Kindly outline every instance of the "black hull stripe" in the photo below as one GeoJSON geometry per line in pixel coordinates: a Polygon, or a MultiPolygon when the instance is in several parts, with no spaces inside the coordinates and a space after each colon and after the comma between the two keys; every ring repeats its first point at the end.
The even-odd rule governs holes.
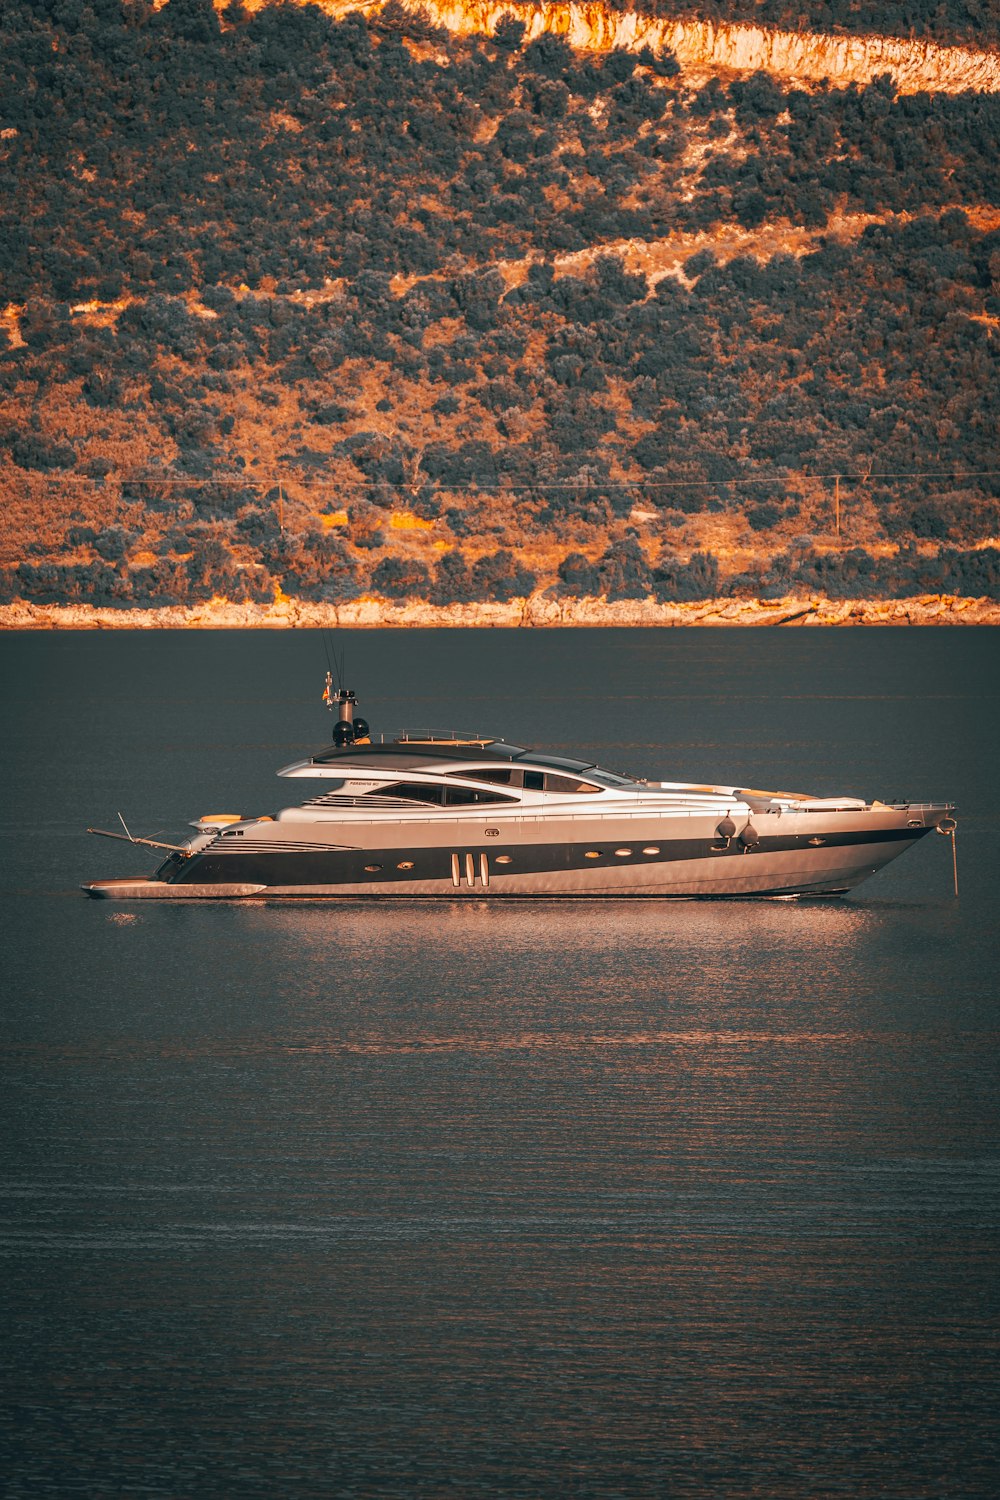
{"type": "Polygon", "coordinates": [[[292,852],[283,847],[267,854],[245,849],[208,850],[169,869],[165,865],[159,876],[173,884],[254,884],[281,886],[323,886],[376,884],[391,880],[402,888],[413,882],[452,881],[452,854],[458,854],[464,886],[466,854],[473,855],[478,880],[480,855],[488,858],[490,880],[501,884],[506,876],[646,867],[695,860],[752,860],[766,854],[913,842],[931,830],[927,828],[900,828],[826,834],[818,847],[805,835],[762,837],[750,852],[735,842],[726,851],[716,851],[703,839],[663,841],[656,855],[644,855],[638,842],[629,856],[617,857],[614,850],[625,843],[592,843],[486,847],[456,844],[453,848],[327,849],[306,848],[292,852]],[[586,858],[590,851],[600,851],[600,859],[586,858]],[[503,855],[511,862],[497,864],[503,855]]]}

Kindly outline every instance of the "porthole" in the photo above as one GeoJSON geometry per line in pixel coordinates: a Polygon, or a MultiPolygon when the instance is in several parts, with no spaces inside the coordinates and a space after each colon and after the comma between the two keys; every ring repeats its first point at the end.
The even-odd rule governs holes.
{"type": "Polygon", "coordinates": [[[626,857],[631,855],[633,851],[629,848],[619,848],[615,850],[615,855],[618,857],[626,857]]]}
{"type": "Polygon", "coordinates": [[[381,871],[383,867],[379,864],[371,864],[364,867],[366,872],[373,873],[377,873],[381,871]]]}
{"type": "Polygon", "coordinates": [[[402,861],[397,864],[397,869],[402,870],[411,870],[415,867],[412,861],[402,861]]]}
{"type": "Polygon", "coordinates": [[[588,859],[597,859],[601,857],[601,851],[586,851],[584,857],[588,859]]]}
{"type": "Polygon", "coordinates": [[[512,856],[506,855],[500,855],[495,857],[494,863],[504,865],[512,863],[512,856]]]}
{"type": "Polygon", "coordinates": [[[661,852],[658,846],[645,846],[642,851],[643,854],[652,856],[653,855],[657,855],[661,852]]]}

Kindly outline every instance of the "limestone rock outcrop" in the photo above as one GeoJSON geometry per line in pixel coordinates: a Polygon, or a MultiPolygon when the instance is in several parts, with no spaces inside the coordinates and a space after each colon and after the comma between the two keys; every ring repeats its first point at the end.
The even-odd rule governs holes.
{"type": "Polygon", "coordinates": [[[120,609],[81,605],[40,605],[22,600],[0,607],[0,629],[119,629],[376,628],[497,628],[745,626],[930,625],[1000,625],[1000,605],[994,600],[935,595],[895,600],[834,600],[821,596],[790,596],[772,600],[722,598],[691,603],[659,603],[652,599],[612,601],[603,598],[561,599],[544,593],[503,603],[463,604],[437,606],[419,601],[401,602],[369,597],[334,605],[288,599],[267,606],[217,599],[190,606],[177,605],[143,609],[120,609]]]}
{"type": "MultiPolygon", "coordinates": [[[[890,74],[899,92],[992,92],[1000,89],[1000,56],[996,52],[881,35],[839,35],[771,29],[751,24],[675,19],[613,9],[595,0],[544,0],[540,3],[512,5],[501,0],[392,0],[396,4],[458,35],[492,34],[500,20],[509,14],[524,22],[528,41],[547,31],[563,35],[571,46],[583,50],[606,51],[616,47],[630,51],[671,49],[684,70],[752,72],[765,71],[790,81],[865,85],[881,74],[890,74]]],[[[353,10],[376,16],[389,0],[316,0],[325,13],[341,17],[353,10]]],[[[247,0],[245,9],[258,10],[268,0],[247,0]]],[[[221,11],[228,0],[215,0],[221,11]]]]}

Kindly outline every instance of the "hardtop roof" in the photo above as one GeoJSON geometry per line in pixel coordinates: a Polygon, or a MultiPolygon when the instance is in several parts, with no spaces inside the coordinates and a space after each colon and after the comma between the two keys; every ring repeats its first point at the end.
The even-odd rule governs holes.
{"type": "Polygon", "coordinates": [[[485,746],[416,744],[398,743],[328,747],[309,757],[314,764],[347,763],[360,760],[389,769],[414,769],[420,766],[432,766],[447,762],[469,761],[508,764],[526,753],[522,748],[495,741],[485,746]]]}
{"type": "Polygon", "coordinates": [[[595,762],[578,760],[526,749],[499,741],[493,741],[484,746],[419,744],[400,742],[342,747],[330,746],[310,756],[311,763],[327,765],[341,762],[346,766],[362,761],[375,768],[412,771],[448,763],[509,764],[516,762],[561,771],[584,773],[598,768],[595,762]]]}

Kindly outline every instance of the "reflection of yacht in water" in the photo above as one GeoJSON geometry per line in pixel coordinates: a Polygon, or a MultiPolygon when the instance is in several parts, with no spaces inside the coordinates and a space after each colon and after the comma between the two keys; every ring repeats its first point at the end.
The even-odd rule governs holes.
{"type": "Polygon", "coordinates": [[[151,878],[94,881],[83,888],[97,898],[357,897],[766,897],[840,895],[870,876],[931,830],[954,831],[951,804],[866,802],[852,797],[815,797],[721,786],[645,781],[607,772],[592,763],[525,749],[488,736],[409,732],[390,742],[372,743],[365,720],[354,717],[355,693],[331,688],[328,675],[326,700],[339,711],[332,746],[282,768],[278,775],[307,783],[307,799],[267,817],[212,815],[195,821],[196,835],[179,847],[132,839],[171,851],[151,878]]]}

